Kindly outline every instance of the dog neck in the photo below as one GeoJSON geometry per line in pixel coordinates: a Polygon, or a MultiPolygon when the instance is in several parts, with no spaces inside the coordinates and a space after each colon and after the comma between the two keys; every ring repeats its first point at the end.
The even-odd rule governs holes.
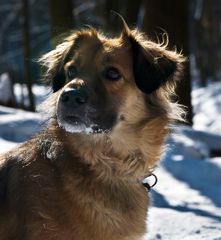
{"type": "MultiPolygon", "coordinates": [[[[45,142],[44,146],[47,146],[45,152],[46,156],[52,161],[57,158],[57,155],[61,156],[68,155],[67,159],[73,159],[78,158],[80,162],[96,174],[98,178],[105,182],[122,181],[128,184],[141,183],[143,179],[151,173],[155,166],[156,159],[160,159],[162,150],[163,140],[159,141],[157,135],[148,139],[141,136],[147,136],[146,132],[150,132],[149,128],[137,130],[136,132],[132,129],[117,129],[109,134],[104,133],[102,134],[93,134],[69,133],[58,127],[54,122],[53,125],[48,128],[49,133],[45,133],[45,142]],[[154,146],[154,155],[152,154],[151,149],[147,149],[149,145],[154,146]],[[154,143],[149,143],[149,141],[154,141],[154,143]]],[[[167,131],[166,129],[164,134],[166,135],[167,131]]]]}
{"type": "MultiPolygon", "coordinates": [[[[85,142],[85,138],[77,136],[71,135],[61,131],[57,131],[57,136],[53,134],[47,133],[41,144],[46,159],[52,162],[56,169],[62,184],[64,197],[69,199],[71,205],[76,205],[81,211],[81,215],[87,219],[88,225],[92,223],[97,225],[98,231],[106,234],[106,236],[110,235],[114,232],[119,235],[128,235],[136,233],[143,234],[146,228],[145,223],[148,201],[148,196],[145,189],[141,183],[137,181],[132,181],[130,177],[126,176],[120,176],[122,173],[119,166],[115,163],[121,161],[119,154],[115,152],[109,138],[103,136],[103,138],[98,137],[96,141],[92,141],[89,136],[90,141],[85,142]],[[137,230],[136,228],[138,220],[141,224],[137,230]],[[107,143],[105,146],[100,143],[100,140],[107,143]],[[67,139],[63,141],[58,139],[67,139]],[[64,138],[62,134],[66,134],[64,138]],[[70,142],[74,143],[70,146],[70,142]],[[108,150],[106,145],[109,145],[108,150]]],[[[69,214],[71,218],[75,213],[70,210],[69,214]]],[[[121,239],[116,236],[114,239],[121,239]]],[[[98,239],[103,239],[102,236],[98,239]]]]}

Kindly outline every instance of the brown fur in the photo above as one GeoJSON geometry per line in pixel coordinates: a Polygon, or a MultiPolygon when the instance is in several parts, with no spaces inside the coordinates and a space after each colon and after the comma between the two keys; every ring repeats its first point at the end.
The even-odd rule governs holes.
{"type": "Polygon", "coordinates": [[[41,62],[47,67],[46,80],[53,82],[54,92],[47,104],[47,113],[50,109],[51,118],[46,129],[31,140],[0,157],[0,240],[40,240],[44,239],[71,240],[139,240],[146,231],[146,220],[149,201],[147,193],[141,182],[155,167],[164,149],[164,141],[169,130],[168,125],[174,120],[180,119],[180,109],[177,104],[171,102],[170,97],[174,93],[175,82],[179,77],[184,59],[181,55],[169,50],[164,46],[152,42],[136,30],[129,30],[126,26],[120,37],[113,39],[106,38],[103,34],[91,29],[74,32],[67,38],[54,50],[42,57],[41,62]],[[116,117],[112,129],[101,133],[71,133],[58,126],[57,118],[62,117],[63,111],[58,111],[61,96],[67,88],[80,88],[85,84],[91,86],[90,91],[95,90],[90,104],[95,105],[100,118],[103,119],[111,113],[116,117]],[[155,72],[159,75],[156,79],[165,77],[164,82],[152,91],[145,85],[140,86],[135,73],[142,63],[143,59],[148,62],[151,76],[143,76],[155,79],[155,72]],[[111,82],[102,79],[97,85],[93,84],[98,77],[99,69],[103,69],[103,65],[110,64],[120,70],[123,76],[121,80],[111,82]],[[81,77],[67,81],[67,68],[74,63],[81,65],[81,77]],[[138,67],[134,61],[140,61],[138,67]],[[153,92],[146,93],[146,89],[153,92]]]}

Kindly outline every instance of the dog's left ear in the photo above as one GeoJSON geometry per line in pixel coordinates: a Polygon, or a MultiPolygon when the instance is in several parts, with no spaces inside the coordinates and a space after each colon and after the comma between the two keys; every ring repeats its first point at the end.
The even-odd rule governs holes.
{"type": "Polygon", "coordinates": [[[131,44],[133,59],[133,66],[135,81],[138,88],[143,92],[147,94],[151,94],[165,84],[169,80],[173,79],[173,76],[179,67],[178,66],[182,60],[177,53],[170,51],[166,50],[165,47],[160,46],[160,45],[150,41],[148,41],[136,30],[131,31],[128,27],[124,21],[124,28],[121,35],[122,38],[131,44]]]}
{"type": "Polygon", "coordinates": [[[141,91],[147,94],[150,94],[155,91],[167,82],[172,76],[176,70],[177,67],[175,62],[169,59],[161,54],[151,51],[145,51],[145,49],[140,46],[135,40],[133,43],[132,41],[133,61],[133,67],[136,85],[141,91]]]}

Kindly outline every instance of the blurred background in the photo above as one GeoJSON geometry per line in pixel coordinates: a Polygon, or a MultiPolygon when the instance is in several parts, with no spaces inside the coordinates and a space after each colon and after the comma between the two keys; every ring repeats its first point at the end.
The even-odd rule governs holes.
{"type": "Polygon", "coordinates": [[[185,73],[177,88],[178,102],[188,107],[186,126],[177,125],[176,134],[168,138],[167,142],[171,148],[165,155],[156,173],[160,182],[152,192],[153,203],[149,213],[149,231],[148,240],[155,240],[159,239],[168,240],[198,240],[202,239],[213,240],[221,240],[221,79],[221,0],[62,0],[0,0],[0,152],[4,152],[31,137],[42,128],[42,116],[38,111],[40,103],[46,98],[50,91],[42,84],[41,79],[42,70],[37,63],[38,58],[55,47],[69,31],[89,25],[93,26],[113,36],[119,34],[122,26],[120,19],[112,10],[122,15],[131,28],[135,27],[144,32],[151,40],[163,42],[169,34],[169,48],[181,51],[188,59],[185,68],[185,73]]]}
{"type": "Polygon", "coordinates": [[[169,35],[169,46],[171,49],[176,48],[187,56],[189,60],[186,65],[185,77],[179,90],[178,88],[179,101],[189,108],[187,117],[189,124],[192,124],[193,118],[191,103],[191,87],[195,87],[206,86],[210,83],[220,81],[221,77],[221,30],[221,2],[218,0],[170,0],[166,1],[162,0],[120,0],[67,0],[63,1],[57,0],[0,0],[0,74],[7,73],[12,81],[12,83],[17,83],[24,84],[27,88],[29,100],[24,103],[25,96],[18,101],[13,97],[8,102],[0,97],[0,101],[6,104],[24,108],[35,111],[35,102],[31,89],[32,83],[39,83],[40,77],[40,69],[35,60],[54,47],[59,40],[61,35],[73,29],[89,24],[110,33],[119,33],[121,25],[119,18],[110,11],[114,10],[122,15],[130,27],[137,27],[148,35],[150,39],[162,41],[166,31],[169,35]]]}

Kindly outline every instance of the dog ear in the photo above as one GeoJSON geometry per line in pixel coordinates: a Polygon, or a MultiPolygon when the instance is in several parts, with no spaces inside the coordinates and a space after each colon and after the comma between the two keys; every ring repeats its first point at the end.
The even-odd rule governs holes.
{"type": "Polygon", "coordinates": [[[74,39],[73,41],[70,37],[69,39],[67,39],[62,43],[58,45],[55,49],[44,55],[39,59],[39,63],[44,67],[46,67],[46,72],[44,76],[44,81],[48,83],[51,83],[52,85],[53,92],[55,92],[62,88],[65,84],[66,80],[66,78],[64,70],[64,65],[68,58],[70,54],[74,39]]]}
{"type": "Polygon", "coordinates": [[[133,67],[136,85],[141,91],[147,94],[150,94],[166,83],[172,76],[176,70],[177,69],[176,62],[175,62],[163,55],[153,51],[147,51],[140,46],[136,41],[132,42],[133,60],[133,67]]]}
{"type": "Polygon", "coordinates": [[[141,34],[136,30],[131,31],[124,21],[124,27],[121,35],[124,39],[127,38],[127,41],[131,46],[133,58],[133,68],[134,72],[135,82],[138,88],[143,92],[147,94],[151,94],[165,84],[170,80],[178,68],[179,63],[184,61],[183,60],[182,56],[172,51],[166,50],[165,47],[161,46],[160,45],[150,41],[147,41],[142,34],[141,34]]]}

